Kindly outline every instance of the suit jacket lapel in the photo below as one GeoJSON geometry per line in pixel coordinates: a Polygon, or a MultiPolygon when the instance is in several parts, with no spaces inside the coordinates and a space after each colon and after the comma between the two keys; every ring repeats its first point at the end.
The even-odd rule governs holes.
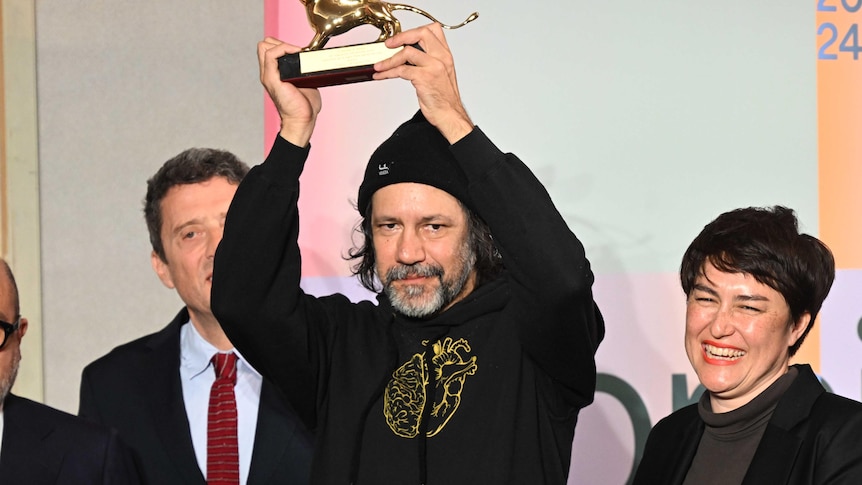
{"type": "Polygon", "coordinates": [[[752,485],[766,483],[782,484],[787,482],[803,441],[792,430],[808,417],[817,398],[825,391],[808,365],[796,365],[799,374],[780,400],[759,444],[742,485],[752,485]]]}
{"type": "Polygon", "coordinates": [[[754,485],[767,483],[776,484],[782,484],[787,482],[798,452],[801,446],[801,440],[793,434],[776,426],[768,424],[743,481],[743,485],[754,485]]]}
{"type": "Polygon", "coordinates": [[[180,327],[190,320],[185,307],[166,328],[155,335],[148,344],[152,352],[150,376],[142,383],[148,391],[143,393],[149,401],[149,406],[157,434],[161,440],[167,454],[186,483],[204,483],[204,478],[197,463],[189,429],[189,425],[183,399],[179,370],[180,356],[180,327]]]}
{"type": "Polygon", "coordinates": [[[287,453],[289,449],[306,448],[306,438],[303,434],[305,430],[298,428],[297,419],[291,415],[278,392],[265,378],[262,383],[257,425],[250,471],[247,485],[261,485],[273,483],[273,473],[289,459],[287,453]]]}

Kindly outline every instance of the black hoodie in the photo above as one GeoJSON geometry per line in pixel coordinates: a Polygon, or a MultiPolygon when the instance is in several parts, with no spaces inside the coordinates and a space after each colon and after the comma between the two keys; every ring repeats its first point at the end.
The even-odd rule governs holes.
{"type": "Polygon", "coordinates": [[[542,185],[516,156],[500,152],[478,128],[450,148],[467,177],[472,207],[489,226],[507,269],[500,277],[481,286],[438,316],[421,321],[396,315],[384,294],[377,302],[352,303],[343,295],[315,298],[300,290],[301,260],[297,242],[299,177],[308,152],[278,137],[266,162],[252,170],[237,190],[216,257],[213,278],[212,309],[231,340],[249,362],[283,391],[317,437],[312,473],[313,484],[343,484],[565,484],[568,472],[573,436],[579,410],[593,401],[596,376],[594,354],[604,334],[603,319],[592,298],[593,275],[581,244],[567,226],[542,185]]]}

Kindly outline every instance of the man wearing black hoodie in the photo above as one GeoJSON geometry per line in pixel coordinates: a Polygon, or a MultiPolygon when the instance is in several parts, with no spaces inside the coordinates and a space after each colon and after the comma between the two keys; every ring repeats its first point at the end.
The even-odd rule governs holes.
{"type": "Polygon", "coordinates": [[[595,389],[595,351],[604,334],[604,323],[591,295],[593,276],[580,241],[569,230],[541,183],[517,157],[501,152],[468,117],[460,99],[451,55],[439,24],[403,32],[386,41],[389,47],[408,46],[376,67],[375,79],[400,78],[413,82],[421,109],[373,153],[357,196],[365,243],[352,251],[355,272],[366,287],[380,291],[376,302],[351,303],[343,294],[316,298],[300,290],[301,258],[297,242],[299,181],[321,102],[317,89],[298,89],[279,80],[276,58],[299,49],[268,37],[258,45],[262,81],[281,116],[282,128],[265,163],[253,169],[239,187],[227,217],[224,236],[214,262],[212,308],[236,348],[258,369],[291,396],[298,413],[318,433],[311,478],[314,483],[399,484],[566,483],[577,412],[592,401],[595,389]]]}

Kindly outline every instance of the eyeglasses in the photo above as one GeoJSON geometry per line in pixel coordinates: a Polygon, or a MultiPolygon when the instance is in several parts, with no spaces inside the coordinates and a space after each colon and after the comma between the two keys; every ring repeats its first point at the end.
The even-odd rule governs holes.
{"type": "Polygon", "coordinates": [[[0,349],[4,348],[9,336],[16,331],[17,331],[20,325],[20,317],[17,317],[14,323],[11,323],[0,320],[0,327],[3,331],[3,339],[1,344],[0,342],[0,349]]]}

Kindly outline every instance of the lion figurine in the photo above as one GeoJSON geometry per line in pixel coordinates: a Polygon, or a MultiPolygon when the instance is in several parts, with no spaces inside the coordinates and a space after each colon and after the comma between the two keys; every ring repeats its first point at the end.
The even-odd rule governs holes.
{"type": "Polygon", "coordinates": [[[306,51],[322,49],[332,36],[338,35],[364,24],[369,24],[378,28],[381,32],[378,41],[382,41],[400,32],[401,28],[400,22],[393,16],[393,12],[399,10],[406,10],[422,15],[448,29],[453,29],[461,27],[474,20],[479,16],[475,11],[460,24],[452,26],[441,23],[428,13],[419,8],[404,4],[390,3],[380,0],[301,0],[306,8],[309,21],[316,34],[308,46],[302,49],[306,51]]]}

